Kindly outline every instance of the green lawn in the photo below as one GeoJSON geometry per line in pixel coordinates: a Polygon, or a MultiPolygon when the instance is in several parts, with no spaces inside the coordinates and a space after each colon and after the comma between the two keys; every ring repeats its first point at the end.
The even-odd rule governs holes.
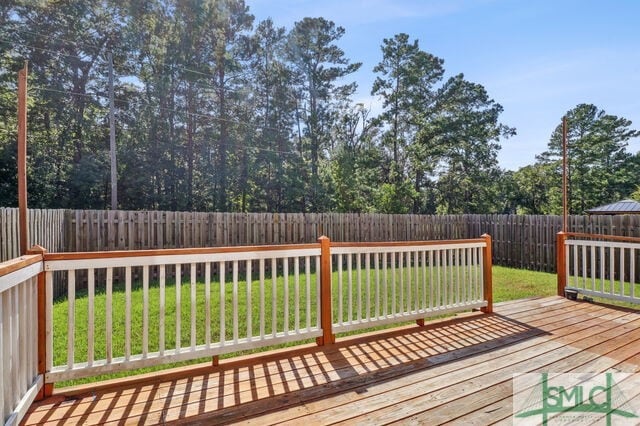
{"type": "MultiPolygon", "coordinates": [[[[495,266],[493,270],[494,302],[498,302],[536,296],[548,296],[556,293],[556,275],[495,266]]],[[[67,321],[68,301],[59,299],[54,306],[54,365],[66,364],[67,352],[67,321]]],[[[113,300],[113,357],[124,355],[125,302],[124,287],[114,285],[113,300]]],[[[76,330],[74,336],[74,345],[77,362],[86,360],[87,348],[87,300],[86,291],[77,293],[75,304],[76,330]]],[[[132,308],[131,323],[132,345],[131,354],[141,353],[143,324],[142,319],[143,292],[141,284],[137,283],[133,287],[131,304],[132,308]]],[[[176,290],[174,282],[167,282],[165,290],[165,349],[175,348],[176,336],[175,322],[176,310],[176,290]]],[[[103,359],[105,355],[105,296],[103,288],[97,287],[95,302],[95,359],[103,359]]],[[[160,286],[156,282],[149,285],[149,352],[157,351],[160,338],[158,328],[160,286]]],[[[182,346],[190,345],[191,285],[182,282],[180,294],[181,326],[180,338],[182,346]]],[[[196,317],[197,344],[205,343],[204,284],[199,283],[196,287],[196,298],[197,302],[196,317]]],[[[219,286],[211,284],[211,333],[213,343],[220,338],[219,319],[219,286]]],[[[240,280],[236,294],[239,311],[238,325],[240,337],[246,330],[247,285],[240,280]]],[[[235,299],[233,285],[227,281],[225,288],[226,309],[225,314],[226,321],[225,338],[233,339],[233,319],[230,307],[235,299]]],[[[257,336],[260,332],[258,326],[260,293],[259,284],[254,275],[251,292],[253,324],[252,333],[257,336]]],[[[274,289],[269,276],[265,281],[266,322],[265,333],[272,333],[271,296],[274,289]]],[[[301,272],[300,289],[300,327],[306,326],[306,282],[301,272]]],[[[289,307],[289,328],[294,329],[295,323],[293,277],[290,277],[289,307]]],[[[59,386],[97,381],[109,378],[128,376],[131,372],[122,372],[116,374],[60,383],[59,386]]],[[[278,276],[275,291],[279,300],[283,299],[284,277],[278,276]]],[[[277,306],[277,328],[282,329],[284,322],[283,306],[277,306]]],[[[145,372],[202,361],[195,360],[190,362],[147,368],[145,372]]],[[[311,306],[315,306],[315,275],[311,275],[311,306]]],[[[346,316],[348,299],[343,288],[343,308],[346,316]]],[[[310,319],[312,327],[316,321],[316,311],[312,308],[310,319]]],[[[375,295],[373,289],[369,295],[372,307],[375,295]]],[[[334,300],[337,300],[337,288],[334,284],[334,300]]],[[[239,352],[222,356],[225,357],[238,356],[239,352]]],[[[360,303],[363,309],[367,305],[364,298],[360,303]]],[[[356,312],[356,301],[352,300],[353,308],[356,312]]],[[[364,283],[366,279],[364,271],[362,279],[364,283]]],[[[376,282],[371,274],[371,283],[376,282]]],[[[334,315],[338,307],[334,304],[334,315]]],[[[399,291],[395,299],[400,297],[399,291]]]]}
{"type": "Polygon", "coordinates": [[[557,278],[556,274],[495,266],[492,268],[493,276],[493,299],[494,303],[537,296],[551,296],[557,294],[557,278]]]}

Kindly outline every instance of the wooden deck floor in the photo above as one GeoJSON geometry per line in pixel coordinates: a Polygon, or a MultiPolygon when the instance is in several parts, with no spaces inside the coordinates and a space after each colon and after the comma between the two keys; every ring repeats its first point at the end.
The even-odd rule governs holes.
{"type": "Polygon", "coordinates": [[[493,315],[474,313],[420,327],[412,326],[365,336],[346,338],[330,348],[307,347],[223,362],[220,366],[179,371],[165,376],[146,376],[144,380],[76,390],[65,395],[56,395],[33,406],[24,424],[155,424],[159,423],[204,424],[247,423],[261,425],[281,423],[314,425],[334,423],[357,424],[422,423],[433,425],[444,423],[471,424],[512,423],[512,374],[541,371],[558,372],[599,372],[611,370],[637,373],[640,369],[640,313],[601,305],[570,301],[555,297],[515,301],[497,305],[493,315]]]}

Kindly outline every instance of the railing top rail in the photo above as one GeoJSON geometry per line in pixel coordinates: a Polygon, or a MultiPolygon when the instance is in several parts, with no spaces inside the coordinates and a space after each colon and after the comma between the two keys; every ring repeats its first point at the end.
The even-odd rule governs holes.
{"type": "Polygon", "coordinates": [[[19,270],[36,263],[42,261],[42,255],[38,254],[32,255],[27,255],[4,262],[0,263],[0,277],[7,275],[11,273],[19,270]]]}
{"type": "Polygon", "coordinates": [[[564,234],[569,238],[577,238],[597,240],[603,240],[610,241],[623,242],[640,243],[640,238],[636,237],[619,236],[599,234],[577,233],[573,232],[569,232],[564,234]]]}
{"type": "Polygon", "coordinates": [[[467,239],[445,240],[410,241],[377,242],[331,242],[331,247],[339,248],[350,247],[372,248],[385,247],[402,247],[425,246],[453,245],[468,244],[486,244],[486,240],[483,238],[479,238],[475,239],[467,239]]]}
{"type": "Polygon", "coordinates": [[[27,255],[0,264],[0,293],[8,290],[38,275],[42,270],[43,266],[42,259],[42,255],[27,255]]]}
{"type": "Polygon", "coordinates": [[[102,259],[144,257],[196,255],[255,252],[267,252],[271,251],[275,252],[295,250],[320,249],[320,243],[310,243],[308,244],[274,245],[246,246],[218,247],[167,249],[141,250],[97,251],[99,252],[74,252],[46,253],[44,257],[44,261],[69,260],[79,260],[102,259]]]}

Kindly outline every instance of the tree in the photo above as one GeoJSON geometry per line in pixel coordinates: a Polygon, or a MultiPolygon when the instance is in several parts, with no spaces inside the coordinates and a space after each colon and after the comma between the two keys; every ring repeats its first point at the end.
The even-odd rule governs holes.
{"type": "MultiPolygon", "coordinates": [[[[323,18],[305,18],[301,21],[296,22],[289,35],[287,47],[288,58],[292,63],[297,74],[295,80],[298,90],[299,100],[298,113],[304,127],[305,141],[308,145],[309,155],[308,159],[311,168],[308,205],[303,207],[310,211],[320,211],[324,209],[320,185],[319,167],[322,151],[330,146],[329,131],[340,107],[345,105],[357,87],[355,83],[339,85],[338,82],[359,69],[361,63],[350,63],[336,43],[344,34],[344,29],[323,18]]],[[[306,150],[301,139],[300,151],[306,150]]]]}
{"type": "MultiPolygon", "coordinates": [[[[138,161],[146,161],[149,167],[145,193],[151,193],[154,208],[216,210],[232,210],[234,197],[239,191],[239,156],[235,154],[235,148],[243,144],[247,129],[238,118],[246,104],[246,96],[240,89],[247,85],[243,49],[253,21],[243,0],[205,1],[194,4],[167,0],[147,2],[134,9],[133,31],[137,40],[138,78],[141,83],[141,113],[133,127],[142,138],[138,140],[140,156],[126,158],[137,163],[129,165],[133,171],[139,169],[138,161]]],[[[124,189],[137,190],[138,185],[124,189]]]]}
{"type": "Polygon", "coordinates": [[[412,208],[414,213],[428,213],[437,205],[438,212],[461,213],[494,211],[496,202],[495,181],[502,173],[496,165],[500,139],[512,135],[516,131],[498,122],[503,108],[490,98],[483,86],[466,81],[461,73],[443,82],[444,61],[420,49],[417,40],[410,42],[408,34],[399,34],[391,39],[384,39],[382,47],[383,59],[373,70],[379,74],[374,83],[371,94],[381,96],[384,110],[377,120],[383,129],[382,145],[390,150],[389,184],[384,191],[403,199],[412,194],[412,208]],[[407,181],[413,181],[413,191],[406,191],[407,181]]]}
{"type": "MultiPolygon", "coordinates": [[[[15,54],[10,49],[9,43],[0,39],[0,174],[3,178],[0,182],[0,206],[17,206],[18,201],[17,178],[17,99],[15,95],[17,91],[17,74],[20,66],[15,54]]],[[[0,5],[0,23],[3,28],[9,25],[9,8],[5,5],[0,5]]]]}
{"type": "Polygon", "coordinates": [[[518,214],[530,214],[535,215],[552,213],[550,203],[552,195],[552,188],[554,183],[552,177],[555,171],[547,165],[540,163],[537,163],[520,168],[513,175],[513,179],[515,183],[515,187],[512,193],[512,197],[515,203],[518,214]]]}
{"type": "Polygon", "coordinates": [[[252,74],[250,81],[254,95],[255,103],[251,114],[254,118],[256,127],[255,132],[257,145],[254,165],[250,169],[250,178],[254,186],[252,209],[256,210],[280,212],[285,211],[297,211],[301,208],[304,188],[298,167],[301,163],[300,153],[296,151],[292,132],[295,122],[295,90],[290,83],[293,78],[293,71],[285,56],[287,37],[285,29],[276,27],[271,19],[259,23],[251,39],[251,56],[249,68],[252,74]]]}
{"type": "MultiPolygon", "coordinates": [[[[78,0],[45,0],[38,2],[3,2],[0,7],[0,169],[5,178],[0,184],[0,204],[15,205],[15,76],[25,57],[30,60],[29,180],[30,204],[35,207],[106,208],[109,198],[108,54],[113,53],[120,208],[139,209],[254,211],[368,211],[433,213],[439,208],[443,212],[509,210],[511,200],[498,195],[512,187],[513,178],[496,167],[497,140],[510,132],[498,120],[501,109],[481,87],[458,76],[443,82],[443,61],[424,51],[404,33],[384,41],[372,92],[383,99],[383,113],[377,118],[351,99],[357,84],[348,81],[361,64],[352,62],[338,45],[346,30],[323,18],[304,18],[288,33],[268,19],[253,28],[253,18],[244,0],[206,0],[195,2],[172,0],[83,2],[78,0]]],[[[616,182],[622,192],[637,176],[628,167],[616,182]]]]}
{"type": "Polygon", "coordinates": [[[30,187],[38,188],[30,199],[32,206],[84,206],[90,208],[105,208],[107,199],[104,186],[108,179],[108,165],[100,159],[107,148],[108,135],[105,117],[106,100],[90,96],[89,92],[104,91],[107,79],[101,77],[106,69],[106,52],[112,46],[120,42],[126,23],[122,3],[109,1],[93,3],[71,1],[43,2],[15,2],[3,7],[3,27],[11,41],[1,48],[13,50],[11,69],[25,57],[30,63],[30,86],[39,88],[30,108],[29,121],[31,164],[37,166],[38,176],[30,176],[30,187]],[[71,178],[80,175],[84,166],[90,166],[94,171],[90,180],[71,178]]]}
{"type": "Polygon", "coordinates": [[[368,118],[370,112],[361,104],[344,110],[332,129],[331,135],[335,145],[331,152],[330,165],[332,197],[337,210],[343,212],[365,212],[373,210],[377,207],[375,203],[381,182],[380,171],[383,165],[383,157],[381,152],[374,143],[377,129],[368,118]]]}
{"type": "MultiPolygon", "coordinates": [[[[389,175],[389,191],[407,194],[405,190],[401,189],[411,168],[414,176],[414,189],[413,193],[417,194],[421,189],[425,173],[425,160],[420,165],[416,164],[417,156],[409,158],[418,130],[430,118],[437,93],[435,85],[440,82],[444,73],[443,60],[421,50],[416,39],[410,43],[408,34],[400,33],[389,39],[384,39],[382,46],[382,60],[373,69],[379,75],[374,82],[371,93],[382,98],[384,110],[377,120],[382,127],[387,129],[382,136],[382,145],[390,150],[391,168],[389,175]]],[[[419,208],[417,198],[411,202],[415,213],[419,208]]]]}
{"type": "Polygon", "coordinates": [[[234,129],[237,122],[231,114],[236,102],[241,103],[239,88],[246,82],[242,77],[244,72],[240,47],[248,36],[253,24],[253,15],[249,14],[248,9],[243,0],[217,0],[215,4],[216,9],[215,18],[215,37],[212,42],[214,47],[214,61],[212,73],[215,76],[213,82],[216,89],[216,101],[214,107],[218,117],[219,141],[216,147],[216,158],[215,165],[217,176],[213,206],[218,211],[228,211],[232,207],[229,201],[231,195],[229,177],[231,166],[238,159],[230,155],[234,147],[231,133],[234,129]]]}
{"type": "Polygon", "coordinates": [[[420,144],[427,147],[427,152],[438,152],[438,207],[440,212],[452,214],[491,212],[496,211],[496,193],[494,185],[501,174],[497,160],[497,154],[500,148],[499,139],[514,135],[516,130],[499,123],[499,117],[503,110],[502,106],[490,98],[482,85],[469,82],[461,74],[449,79],[440,90],[435,119],[431,122],[436,123],[436,137],[421,137],[420,144]]]}
{"type": "MultiPolygon", "coordinates": [[[[611,115],[591,104],[580,104],[566,113],[568,128],[567,134],[568,158],[568,208],[570,214],[581,214],[590,208],[615,201],[627,196],[632,192],[637,181],[637,172],[631,155],[626,151],[627,141],[640,135],[638,131],[631,129],[631,120],[611,115]]],[[[561,188],[562,162],[562,128],[559,124],[552,134],[547,151],[538,157],[538,162],[548,167],[553,176],[552,187],[561,188]]],[[[561,211],[561,198],[556,190],[556,196],[551,198],[551,211],[561,211]]]]}
{"type": "Polygon", "coordinates": [[[180,136],[180,117],[176,112],[183,110],[179,95],[181,65],[179,61],[180,56],[171,53],[180,50],[180,42],[179,29],[183,27],[176,19],[171,1],[143,2],[138,8],[134,8],[131,26],[134,34],[136,59],[136,75],[141,87],[129,105],[133,107],[135,116],[131,124],[134,133],[127,148],[128,155],[122,157],[121,166],[128,176],[136,177],[131,181],[123,181],[121,200],[131,208],[143,202],[150,208],[179,210],[184,209],[182,196],[186,191],[182,190],[180,146],[176,143],[180,136]]]}

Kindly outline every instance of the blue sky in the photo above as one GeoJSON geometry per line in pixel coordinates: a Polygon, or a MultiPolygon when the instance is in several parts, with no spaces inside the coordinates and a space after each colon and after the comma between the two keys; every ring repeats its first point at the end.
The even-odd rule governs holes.
{"type": "MultiPolygon", "coordinates": [[[[369,94],[374,77],[372,69],[381,59],[380,46],[383,40],[403,31],[418,40],[422,49],[444,59],[448,77],[463,72],[468,80],[482,84],[492,98],[504,107],[502,122],[517,129],[517,136],[503,141],[499,158],[501,167],[514,170],[535,161],[535,155],[545,150],[551,133],[565,112],[580,103],[592,103],[609,113],[627,118],[634,122],[634,128],[640,128],[640,1],[621,0],[376,0],[246,0],[251,12],[260,20],[271,17],[277,25],[291,28],[293,23],[307,16],[314,17],[322,16],[345,28],[346,33],[339,43],[350,60],[364,64],[353,78],[360,85],[355,100],[371,107],[374,113],[379,110],[379,101],[369,94]]],[[[635,140],[628,146],[631,153],[640,150],[640,141],[635,140]]]]}

